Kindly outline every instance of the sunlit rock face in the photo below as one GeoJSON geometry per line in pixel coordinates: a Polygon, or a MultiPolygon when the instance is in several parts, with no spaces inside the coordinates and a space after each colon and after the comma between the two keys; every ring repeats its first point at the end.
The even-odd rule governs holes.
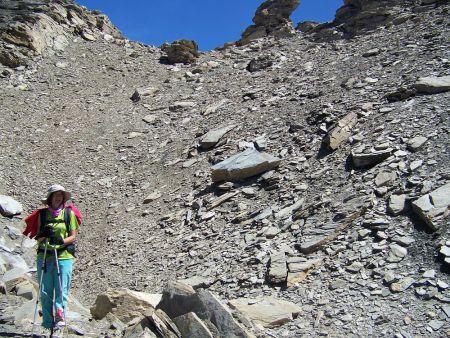
{"type": "Polygon", "coordinates": [[[253,40],[266,36],[271,36],[282,37],[289,36],[295,33],[295,32],[290,16],[298,6],[300,4],[300,0],[268,0],[259,6],[253,19],[254,25],[249,26],[242,34],[241,40],[237,43],[243,45],[244,45],[253,40]]]}
{"type": "Polygon", "coordinates": [[[71,36],[78,35],[89,41],[93,41],[98,38],[106,35],[115,38],[121,37],[121,33],[113,25],[106,16],[96,11],[88,11],[85,7],[77,5],[72,0],[54,1],[38,1],[34,0],[20,1],[0,0],[0,63],[10,67],[15,67],[27,64],[32,56],[39,55],[46,52],[55,52],[64,50],[69,42],[71,36]]]}

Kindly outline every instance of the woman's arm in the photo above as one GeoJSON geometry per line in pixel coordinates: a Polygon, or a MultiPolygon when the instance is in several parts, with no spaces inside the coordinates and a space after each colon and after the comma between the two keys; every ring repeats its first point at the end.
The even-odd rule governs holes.
{"type": "Polygon", "coordinates": [[[76,241],[75,240],[78,232],[77,230],[71,230],[68,237],[67,237],[63,239],[65,245],[71,244],[76,241]]]}

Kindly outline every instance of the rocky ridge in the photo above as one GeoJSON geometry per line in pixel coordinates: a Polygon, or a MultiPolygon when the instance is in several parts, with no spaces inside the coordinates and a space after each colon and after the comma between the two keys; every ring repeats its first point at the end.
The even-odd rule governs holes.
{"type": "Polygon", "coordinates": [[[10,67],[25,65],[32,59],[39,55],[62,52],[75,36],[80,36],[87,41],[94,41],[100,37],[109,40],[122,37],[120,32],[113,26],[108,17],[98,12],[91,12],[70,0],[51,1],[47,0],[32,1],[4,0],[0,2],[0,63],[10,67]]]}
{"type": "MultiPolygon", "coordinates": [[[[449,330],[448,228],[449,160],[448,23],[448,1],[421,1],[376,7],[389,10],[391,20],[409,14],[409,19],[393,24],[385,20],[350,39],[332,33],[333,39],[317,39],[339,29],[321,26],[311,32],[280,40],[268,36],[245,45],[202,54],[194,64],[167,65],[159,61],[166,56],[160,49],[119,39],[90,41],[75,38],[63,52],[38,59],[26,67],[3,68],[1,100],[4,108],[0,132],[1,151],[0,192],[21,202],[27,212],[33,209],[48,184],[61,181],[75,193],[75,201],[87,217],[80,236],[73,294],[85,304],[92,304],[99,293],[123,287],[148,293],[160,293],[168,281],[181,280],[201,294],[206,291],[217,295],[233,309],[234,315],[252,318],[254,334],[273,337],[320,336],[444,336],[449,330]],[[245,311],[253,304],[264,304],[272,299],[291,302],[302,309],[276,325],[268,324],[245,311]],[[241,176],[219,176],[214,170],[227,164],[224,160],[247,153],[267,154],[276,160],[255,162],[238,161],[241,176]],[[50,160],[47,149],[66,154],[58,161],[50,160]]],[[[20,238],[20,218],[2,221],[2,268],[6,272],[22,251],[27,266],[33,266],[31,243],[20,238]]],[[[127,334],[124,326],[112,316],[86,324],[87,311],[79,310],[88,331],[96,332],[97,336],[120,336],[127,334]]],[[[11,295],[3,297],[2,330],[11,329],[11,316],[23,298],[11,295]]],[[[188,316],[208,321],[200,310],[188,316]]],[[[7,291],[22,295],[16,284],[7,291]]],[[[366,10],[376,2],[360,2],[366,10]]]]}

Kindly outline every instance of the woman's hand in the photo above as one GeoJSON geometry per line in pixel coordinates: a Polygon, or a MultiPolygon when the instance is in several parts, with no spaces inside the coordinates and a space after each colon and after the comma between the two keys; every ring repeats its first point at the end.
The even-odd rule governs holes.
{"type": "Polygon", "coordinates": [[[49,244],[52,245],[64,245],[64,239],[62,237],[52,234],[49,239],[49,244]]]}

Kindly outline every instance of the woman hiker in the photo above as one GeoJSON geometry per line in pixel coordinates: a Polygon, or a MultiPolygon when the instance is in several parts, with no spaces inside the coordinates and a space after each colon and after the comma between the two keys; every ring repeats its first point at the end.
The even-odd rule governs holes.
{"type": "Polygon", "coordinates": [[[65,326],[65,313],[71,281],[74,257],[74,242],[77,235],[79,223],[75,214],[71,209],[66,206],[66,202],[70,199],[71,195],[62,185],[54,184],[48,188],[46,196],[42,201],[49,206],[45,209],[41,209],[38,224],[38,234],[36,238],[38,242],[37,267],[38,282],[40,282],[41,301],[43,318],[42,326],[53,331],[65,326]],[[65,218],[65,213],[69,213],[69,218],[65,218]],[[58,280],[58,269],[60,276],[60,280],[58,280]],[[57,259],[54,258],[56,253],[57,259]]]}

